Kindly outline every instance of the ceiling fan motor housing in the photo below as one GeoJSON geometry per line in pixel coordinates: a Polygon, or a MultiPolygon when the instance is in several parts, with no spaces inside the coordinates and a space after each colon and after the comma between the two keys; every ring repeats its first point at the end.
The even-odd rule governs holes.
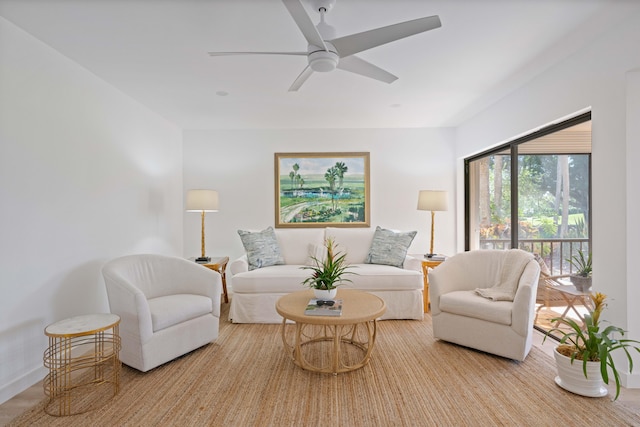
{"type": "Polygon", "coordinates": [[[339,57],[335,49],[330,43],[325,43],[330,50],[326,51],[316,46],[309,45],[308,63],[312,70],[318,72],[329,72],[334,70],[337,66],[339,61],[339,57]]]}
{"type": "Polygon", "coordinates": [[[336,2],[336,0],[313,0],[311,3],[314,10],[319,11],[323,9],[327,12],[328,12],[332,9],[336,2]]]}

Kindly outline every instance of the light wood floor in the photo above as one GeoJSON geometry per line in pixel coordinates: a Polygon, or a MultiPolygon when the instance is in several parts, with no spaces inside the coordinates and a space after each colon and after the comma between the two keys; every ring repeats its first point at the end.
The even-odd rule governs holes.
{"type": "MultiPolygon", "coordinates": [[[[0,427],[4,426],[25,410],[33,406],[39,402],[45,397],[43,389],[42,382],[39,382],[0,406],[0,427]]],[[[640,389],[622,389],[621,394],[618,400],[633,409],[640,413],[640,389]]],[[[552,356],[553,347],[555,346],[555,342],[551,340],[542,343],[543,335],[536,331],[534,334],[534,344],[552,356]]],[[[611,397],[615,392],[615,387],[610,385],[609,388],[611,397]]]]}
{"type": "Polygon", "coordinates": [[[29,408],[35,405],[45,397],[42,382],[41,381],[14,397],[0,406],[0,426],[4,426],[7,424],[14,418],[29,408]]]}

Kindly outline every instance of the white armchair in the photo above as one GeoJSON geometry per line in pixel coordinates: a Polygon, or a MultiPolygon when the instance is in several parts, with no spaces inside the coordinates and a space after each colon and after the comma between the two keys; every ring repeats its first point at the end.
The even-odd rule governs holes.
{"type": "Polygon", "coordinates": [[[150,254],[123,256],[108,262],[102,269],[111,312],[121,317],[120,332],[122,347],[120,358],[123,363],[144,372],[215,340],[218,336],[220,312],[221,289],[222,283],[220,274],[186,259],[150,254]]]}
{"type": "Polygon", "coordinates": [[[436,268],[429,272],[429,276],[433,329],[434,337],[443,340],[515,360],[524,360],[531,348],[536,296],[540,267],[532,255],[530,261],[524,260],[524,267],[518,281],[513,301],[494,301],[481,296],[475,292],[475,288],[490,288],[498,284],[510,251],[498,250],[477,250],[458,254],[448,259],[436,268]]]}

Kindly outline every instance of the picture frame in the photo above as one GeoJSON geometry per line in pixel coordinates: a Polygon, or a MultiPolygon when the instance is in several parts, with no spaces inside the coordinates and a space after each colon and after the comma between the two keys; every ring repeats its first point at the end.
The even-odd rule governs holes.
{"type": "Polygon", "coordinates": [[[370,227],[370,152],[334,152],[320,153],[274,153],[275,185],[275,228],[356,227],[370,227]]]}

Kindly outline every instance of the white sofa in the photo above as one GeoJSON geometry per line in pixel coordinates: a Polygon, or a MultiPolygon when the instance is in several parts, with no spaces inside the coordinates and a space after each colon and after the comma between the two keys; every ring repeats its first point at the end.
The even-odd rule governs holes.
{"type": "Polygon", "coordinates": [[[536,296],[540,267],[532,254],[523,255],[525,251],[513,250],[476,250],[457,254],[429,272],[429,287],[434,337],[443,340],[515,360],[523,361],[531,349],[536,296]],[[479,295],[476,290],[492,288],[505,279],[505,272],[510,266],[514,269],[513,278],[517,287],[512,301],[506,300],[495,301],[479,295]],[[517,262],[518,268],[512,266],[517,262]]]}
{"type": "Polygon", "coordinates": [[[233,323],[280,323],[283,318],[275,310],[276,301],[282,296],[292,292],[307,289],[302,284],[303,280],[310,275],[310,271],[299,267],[312,265],[311,256],[316,256],[318,248],[322,248],[325,238],[333,238],[339,251],[346,253],[346,261],[354,267],[349,270],[357,274],[345,275],[353,282],[342,285],[346,288],[367,291],[382,298],[388,307],[381,319],[423,319],[423,283],[421,260],[407,255],[402,267],[365,263],[373,240],[375,228],[335,228],[329,227],[308,229],[276,229],[275,233],[285,264],[265,267],[250,270],[246,254],[230,263],[232,296],[229,317],[233,323]]]}

